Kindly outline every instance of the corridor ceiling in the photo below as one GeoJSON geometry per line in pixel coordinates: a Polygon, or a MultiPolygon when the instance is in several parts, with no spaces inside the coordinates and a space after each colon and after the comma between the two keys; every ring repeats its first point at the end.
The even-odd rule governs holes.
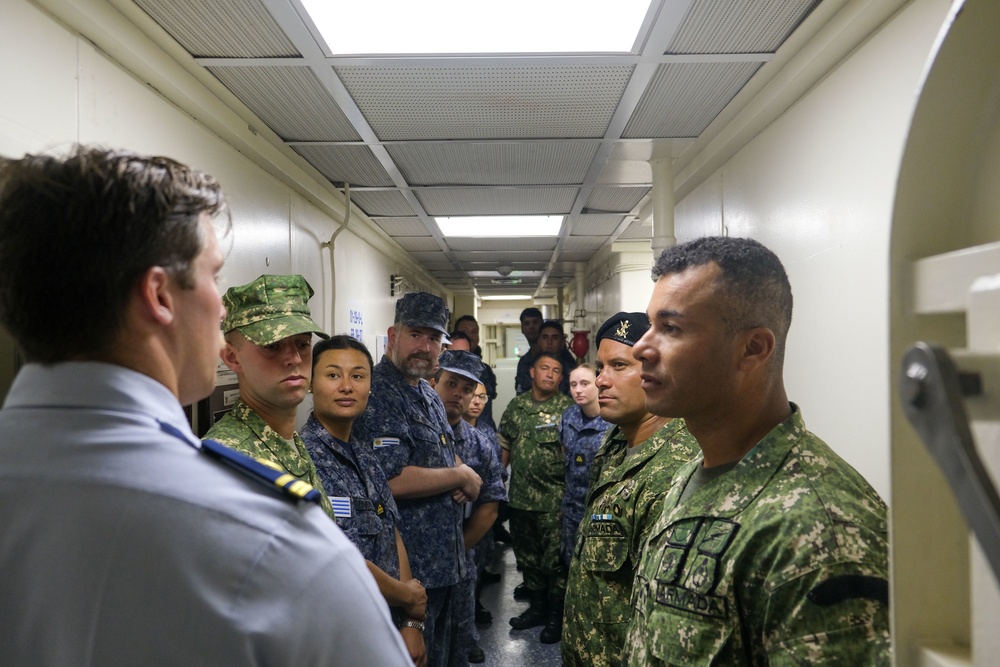
{"type": "Polygon", "coordinates": [[[653,0],[630,53],[333,56],[298,0],[135,0],[136,4],[293,150],[339,188],[349,183],[351,201],[446,288],[456,293],[541,295],[574,280],[575,263],[588,261],[598,250],[616,240],[650,238],[649,220],[639,219],[651,195],[651,158],[675,158],[696,140],[818,5],[821,0],[653,0]],[[434,220],[437,216],[564,215],[559,236],[503,238],[443,237],[434,220]]]}

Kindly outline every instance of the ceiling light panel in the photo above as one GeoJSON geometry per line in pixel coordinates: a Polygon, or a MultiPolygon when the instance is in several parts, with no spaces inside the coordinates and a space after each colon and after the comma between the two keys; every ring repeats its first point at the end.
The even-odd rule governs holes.
{"type": "Polygon", "coordinates": [[[751,2],[734,2],[730,0],[696,0],[688,10],[673,40],[667,49],[667,53],[683,54],[702,53],[720,54],[725,53],[773,53],[821,1],[819,0],[755,0],[751,2]]]}
{"type": "Polygon", "coordinates": [[[380,140],[505,139],[530,138],[598,138],[603,136],[631,75],[632,65],[580,67],[392,67],[340,66],[335,70],[380,140]]]}
{"type": "Polygon", "coordinates": [[[455,260],[462,262],[487,262],[494,267],[504,264],[512,264],[516,267],[534,262],[540,264],[548,262],[552,255],[552,251],[542,251],[500,252],[494,251],[488,252],[477,251],[473,252],[454,252],[455,260]]]}
{"type": "Polygon", "coordinates": [[[646,187],[616,187],[603,186],[594,188],[586,205],[587,209],[598,211],[618,211],[626,213],[633,209],[652,188],[646,187]]]}
{"type": "Polygon", "coordinates": [[[298,51],[272,18],[262,3],[254,0],[136,0],[136,4],[159,24],[194,57],[262,58],[267,57],[298,57],[298,51]]]}
{"type": "Polygon", "coordinates": [[[291,148],[301,155],[322,173],[325,177],[339,186],[345,182],[352,186],[383,187],[393,186],[394,182],[368,147],[361,145],[319,145],[299,144],[291,148]]]}
{"type": "Polygon", "coordinates": [[[414,191],[428,215],[441,217],[479,215],[564,215],[570,211],[577,193],[577,188],[433,188],[414,191]]]}
{"type": "Polygon", "coordinates": [[[402,194],[396,191],[358,191],[351,193],[352,201],[357,205],[370,217],[378,216],[395,217],[413,217],[415,213],[411,208],[402,194]]]}
{"type": "Polygon", "coordinates": [[[454,143],[388,144],[386,148],[410,185],[558,185],[582,183],[600,144],[595,141],[566,142],[554,141],[529,143],[514,142],[496,143],[454,143]]]}
{"type": "Polygon", "coordinates": [[[711,122],[763,64],[759,62],[735,62],[731,63],[689,63],[661,65],[643,94],[637,107],[623,133],[623,138],[650,138],[697,137],[711,122]]]}
{"type": "Polygon", "coordinates": [[[359,141],[360,137],[312,72],[307,67],[209,67],[208,69],[275,132],[287,141],[359,141]]]}

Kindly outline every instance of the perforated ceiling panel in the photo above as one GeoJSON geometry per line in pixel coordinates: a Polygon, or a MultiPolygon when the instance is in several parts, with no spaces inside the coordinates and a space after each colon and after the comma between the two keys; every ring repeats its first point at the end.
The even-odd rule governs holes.
{"type": "Polygon", "coordinates": [[[646,239],[651,238],[651,226],[643,224],[637,220],[632,222],[622,235],[618,238],[625,239],[646,239]]]}
{"type": "Polygon", "coordinates": [[[352,193],[352,201],[362,209],[368,216],[405,217],[411,217],[415,214],[401,193],[394,191],[359,191],[352,193]]]}
{"type": "Polygon", "coordinates": [[[359,145],[292,145],[293,149],[307,160],[330,180],[339,186],[346,182],[353,186],[393,186],[393,181],[367,146],[359,145]]]}
{"type": "Polygon", "coordinates": [[[436,68],[423,67],[401,68],[342,66],[335,69],[380,140],[496,139],[507,138],[594,138],[603,136],[631,74],[632,65],[573,67],[538,66],[530,67],[436,68]]]}
{"type": "Polygon", "coordinates": [[[751,2],[727,0],[696,0],[688,10],[673,40],[667,49],[667,53],[773,53],[820,2],[820,0],[755,0],[751,2]]]}
{"type": "Polygon", "coordinates": [[[660,66],[642,97],[623,134],[627,138],[697,137],[760,67],[760,63],[697,63],[693,64],[673,64],[660,66]]]}
{"type": "Polygon", "coordinates": [[[495,262],[494,266],[502,264],[512,264],[521,265],[525,263],[547,263],[551,257],[552,253],[548,251],[511,252],[483,251],[465,252],[455,253],[456,259],[461,262],[495,262]]]}
{"type": "Polygon", "coordinates": [[[615,211],[630,212],[652,188],[646,187],[596,187],[586,205],[587,209],[595,211],[615,211]]]}
{"type": "Polygon", "coordinates": [[[394,237],[394,240],[405,250],[409,252],[428,252],[439,251],[440,247],[434,238],[429,236],[418,236],[414,237],[394,237]]]}
{"type": "Polygon", "coordinates": [[[469,251],[478,250],[490,252],[513,251],[551,251],[555,249],[558,237],[551,237],[520,237],[498,238],[448,238],[447,243],[450,248],[457,251],[469,251]]]}
{"type": "Polygon", "coordinates": [[[565,214],[569,212],[577,192],[577,188],[499,188],[495,189],[473,188],[462,189],[443,188],[419,190],[415,193],[429,215],[437,216],[486,215],[492,214],[509,215],[528,215],[565,214]]]}
{"type": "Polygon", "coordinates": [[[615,231],[624,218],[623,215],[592,214],[590,215],[580,215],[573,221],[572,234],[583,236],[609,236],[615,231]]]}
{"type": "Polygon", "coordinates": [[[298,51],[284,34],[261,3],[255,0],[136,0],[136,4],[158,23],[194,57],[291,57],[299,55],[298,51]]]}
{"type": "Polygon", "coordinates": [[[563,248],[566,251],[586,251],[593,252],[600,248],[607,240],[605,236],[571,236],[565,240],[563,248]]]}
{"type": "Polygon", "coordinates": [[[305,67],[208,67],[211,72],[252,110],[266,122],[270,128],[285,140],[358,141],[360,137],[312,72],[305,67]]]}
{"type": "Polygon", "coordinates": [[[388,145],[387,150],[411,185],[554,185],[582,183],[599,146],[599,142],[538,142],[528,143],[513,142],[509,143],[433,143],[388,145]]]}
{"type": "Polygon", "coordinates": [[[387,234],[391,236],[426,236],[430,234],[419,218],[415,217],[394,218],[390,217],[376,217],[372,220],[387,234]]]}

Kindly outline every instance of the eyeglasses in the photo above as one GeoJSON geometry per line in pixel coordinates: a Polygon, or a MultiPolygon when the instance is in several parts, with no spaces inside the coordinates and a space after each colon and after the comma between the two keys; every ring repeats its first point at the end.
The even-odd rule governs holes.
{"type": "Polygon", "coordinates": [[[477,393],[473,395],[473,400],[478,400],[476,401],[484,402],[488,401],[488,395],[484,393],[477,393]]]}

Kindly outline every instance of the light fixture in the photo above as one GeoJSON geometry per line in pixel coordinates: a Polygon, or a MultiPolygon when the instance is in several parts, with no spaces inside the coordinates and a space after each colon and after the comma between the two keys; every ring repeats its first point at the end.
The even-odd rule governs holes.
{"type": "Polygon", "coordinates": [[[444,237],[472,237],[476,238],[491,237],[519,237],[558,236],[564,215],[550,215],[548,216],[480,216],[442,217],[434,218],[444,237]]]}
{"type": "Polygon", "coordinates": [[[505,277],[509,276],[513,270],[513,266],[509,265],[501,265],[496,268],[498,275],[505,277]]]}

